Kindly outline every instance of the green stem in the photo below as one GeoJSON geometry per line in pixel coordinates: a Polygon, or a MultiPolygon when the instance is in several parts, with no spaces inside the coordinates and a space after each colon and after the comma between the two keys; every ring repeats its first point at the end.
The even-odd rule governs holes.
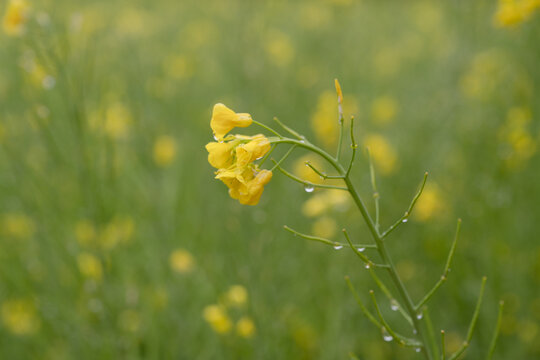
{"type": "MultiPolygon", "coordinates": [[[[344,177],[344,181],[349,192],[361,214],[374,240],[383,263],[386,265],[389,275],[405,303],[405,307],[413,322],[413,325],[424,346],[421,347],[422,352],[427,360],[432,360],[432,354],[425,348],[429,341],[428,336],[424,332],[415,310],[414,304],[409,294],[402,281],[398,275],[394,264],[387,250],[383,237],[378,231],[364,203],[360,197],[349,176],[348,170],[345,170],[341,164],[333,157],[321,149],[313,145],[306,140],[298,140],[286,138],[269,138],[270,142],[278,144],[281,143],[296,144],[319,155],[331,164],[338,173],[344,177]]],[[[426,174],[421,189],[417,195],[413,200],[409,208],[411,210],[421,193],[427,174],[426,174]]]]}
{"type": "Polygon", "coordinates": [[[502,320],[502,317],[504,305],[504,301],[500,301],[499,304],[499,310],[496,325],[489,349],[486,359],[489,360],[492,358],[495,348],[500,328],[502,320]]]}
{"type": "Polygon", "coordinates": [[[278,133],[278,132],[266,125],[257,121],[253,120],[252,121],[253,123],[263,128],[277,136],[279,138],[283,138],[283,136],[278,133]]]}

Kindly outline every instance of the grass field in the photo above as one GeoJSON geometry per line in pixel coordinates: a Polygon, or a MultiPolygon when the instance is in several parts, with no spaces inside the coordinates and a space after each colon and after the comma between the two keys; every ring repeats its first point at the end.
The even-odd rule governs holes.
{"type": "MultiPolygon", "coordinates": [[[[225,0],[87,1],[0,2],[2,25],[0,55],[0,359],[348,359],[351,352],[359,359],[420,359],[416,352],[382,340],[381,333],[363,316],[343,278],[348,274],[367,304],[375,283],[352,252],[305,241],[283,230],[285,224],[306,233],[337,239],[345,226],[357,242],[369,242],[369,232],[350,201],[318,190],[310,193],[276,171],[257,206],[243,206],[228,196],[226,187],[214,177],[204,146],[213,139],[209,124],[213,105],[219,101],[268,125],[275,116],[330,152],[336,147],[338,127],[334,77],[342,84],[346,117],[355,115],[357,141],[371,149],[377,174],[383,227],[389,226],[404,213],[426,170],[431,176],[411,220],[394,232],[387,242],[399,273],[417,300],[440,278],[458,217],[464,220],[449,278],[429,304],[436,330],[445,329],[448,352],[458,348],[465,338],[482,276],[488,276],[484,303],[466,359],[485,359],[495,324],[499,299],[506,302],[495,360],[540,358],[540,247],[537,227],[540,222],[540,169],[538,149],[540,138],[540,7],[521,17],[509,17],[503,25],[497,1],[376,1],[372,0],[260,1],[225,0]],[[13,3],[20,5],[19,18],[8,12],[13,3]],[[319,211],[312,210],[321,202],[334,204],[319,211]]],[[[360,151],[351,177],[373,211],[368,163],[364,151],[360,151]]],[[[282,165],[302,176],[313,176],[303,164],[307,153],[298,151],[282,165]]],[[[381,295],[380,302],[389,321],[401,324],[398,316],[381,295]]],[[[242,133],[254,134],[263,131],[253,125],[242,133]]]]}

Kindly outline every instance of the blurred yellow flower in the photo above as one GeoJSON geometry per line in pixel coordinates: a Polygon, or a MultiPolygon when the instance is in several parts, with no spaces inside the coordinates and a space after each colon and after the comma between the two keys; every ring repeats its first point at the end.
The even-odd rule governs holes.
{"type": "Polygon", "coordinates": [[[302,212],[305,216],[310,217],[316,217],[321,215],[329,210],[339,210],[346,207],[349,201],[349,196],[348,198],[347,193],[341,190],[333,189],[325,190],[313,195],[303,204],[302,208],[302,212]]]}
{"type": "Polygon", "coordinates": [[[26,215],[18,213],[9,213],[3,215],[2,222],[2,231],[8,236],[19,239],[24,239],[29,238],[33,236],[35,232],[35,226],[34,222],[31,218],[26,215]]]}
{"type": "Polygon", "coordinates": [[[120,103],[115,103],[106,110],[104,128],[105,133],[112,138],[117,139],[125,137],[128,133],[129,127],[132,121],[131,114],[128,108],[124,105],[120,103]]]}
{"type": "Polygon", "coordinates": [[[181,80],[186,79],[192,76],[194,72],[193,68],[193,64],[187,56],[183,55],[174,55],[166,58],[163,65],[164,71],[167,76],[176,80],[181,80]]]}
{"type": "MultiPolygon", "coordinates": [[[[333,146],[337,143],[339,127],[338,116],[338,105],[336,93],[333,91],[326,91],[319,96],[316,109],[311,118],[311,126],[318,140],[322,142],[325,147],[333,146]]],[[[358,112],[358,107],[355,101],[349,96],[343,104],[344,115],[346,119],[351,115],[358,112]]]]}
{"type": "Polygon", "coordinates": [[[75,236],[78,243],[83,246],[87,246],[91,244],[96,238],[96,230],[92,222],[88,220],[79,220],[75,225],[75,236]]]}
{"type": "Polygon", "coordinates": [[[414,209],[413,213],[416,218],[420,221],[426,221],[432,218],[437,216],[444,208],[445,201],[440,191],[437,186],[432,184],[428,184],[423,191],[421,196],[417,202],[414,209]]]}
{"type": "Polygon", "coordinates": [[[27,2],[23,0],[9,0],[7,7],[6,12],[3,19],[3,28],[6,34],[13,36],[22,35],[25,30],[25,25],[28,19],[30,8],[27,2]]]}
{"type": "Polygon", "coordinates": [[[80,273],[85,277],[97,281],[101,281],[103,275],[103,271],[102,267],[101,262],[98,258],[91,254],[87,253],[82,253],[77,256],[77,262],[80,273]]]}
{"type": "Polygon", "coordinates": [[[139,314],[136,310],[128,309],[123,311],[119,315],[118,320],[118,324],[119,328],[123,330],[123,331],[135,333],[140,329],[140,324],[141,322],[139,314]]]}
{"type": "Polygon", "coordinates": [[[268,37],[268,40],[266,44],[266,51],[271,62],[278,66],[284,67],[290,64],[293,59],[295,55],[294,48],[288,35],[278,31],[271,31],[268,37]]]}
{"type": "Polygon", "coordinates": [[[229,289],[225,295],[226,304],[232,306],[237,307],[241,307],[245,305],[248,299],[248,293],[245,287],[240,285],[232,285],[229,289]]]}
{"type": "Polygon", "coordinates": [[[370,134],[365,137],[363,142],[365,147],[369,148],[372,158],[378,171],[383,175],[389,175],[393,173],[396,169],[398,165],[397,163],[398,159],[397,153],[393,147],[386,138],[381,135],[375,134],[370,134]]]}
{"type": "Polygon", "coordinates": [[[169,258],[169,263],[172,270],[178,273],[187,273],[193,270],[195,265],[195,261],[191,253],[186,250],[182,249],[175,249],[171,254],[169,258]]]}
{"type": "Polygon", "coordinates": [[[501,141],[509,146],[509,152],[505,155],[504,160],[508,168],[515,170],[521,169],[537,151],[537,141],[530,135],[529,125],[532,118],[532,114],[530,109],[525,107],[512,107],[507,114],[507,119],[505,123],[499,130],[499,137],[501,141]]]}
{"type": "Polygon", "coordinates": [[[536,9],[540,8],[540,0],[499,0],[497,10],[494,16],[495,25],[499,27],[511,27],[519,24],[529,19],[536,9]]]}
{"type": "Polygon", "coordinates": [[[384,125],[391,123],[394,119],[397,113],[398,109],[398,105],[395,99],[391,97],[387,96],[383,96],[375,99],[372,104],[371,110],[373,122],[377,124],[384,125]]]}
{"type": "Polygon", "coordinates": [[[255,330],[255,325],[252,320],[248,317],[247,316],[243,316],[237,321],[236,326],[236,333],[240,336],[244,338],[251,338],[255,334],[256,328],[255,330]]]}
{"type": "Polygon", "coordinates": [[[7,300],[2,304],[1,309],[2,320],[6,329],[16,335],[30,335],[36,333],[40,327],[40,320],[38,316],[36,307],[33,301],[21,299],[14,299],[12,300],[7,300]]]}
{"type": "Polygon", "coordinates": [[[99,236],[99,242],[101,246],[105,249],[111,249],[121,243],[125,243],[129,242],[132,238],[134,233],[135,225],[133,219],[128,216],[116,216],[112,221],[107,224],[101,232],[99,236]]]}
{"type": "Polygon", "coordinates": [[[165,167],[172,163],[176,155],[177,145],[175,140],[172,136],[162,135],[155,140],[153,151],[153,155],[154,161],[158,166],[165,167]]]}
{"type": "Polygon", "coordinates": [[[219,103],[214,105],[212,116],[211,120],[210,125],[213,131],[215,139],[220,141],[223,140],[224,136],[234,128],[237,127],[247,127],[252,124],[252,119],[250,114],[246,113],[236,113],[232,110],[225,106],[224,104],[219,103]]]}
{"type": "Polygon", "coordinates": [[[218,305],[209,305],[204,308],[203,313],[203,318],[207,321],[214,331],[219,334],[223,334],[227,333],[231,330],[232,326],[231,320],[223,307],[218,305]]]}
{"type": "Polygon", "coordinates": [[[320,218],[313,223],[312,230],[313,235],[324,238],[332,238],[336,233],[338,227],[336,221],[329,217],[325,216],[320,218]]]}

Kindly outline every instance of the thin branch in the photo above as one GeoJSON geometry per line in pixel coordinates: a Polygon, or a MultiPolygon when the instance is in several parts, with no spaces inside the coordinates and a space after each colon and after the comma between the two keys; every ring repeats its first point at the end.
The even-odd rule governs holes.
{"type": "Polygon", "coordinates": [[[309,167],[322,178],[325,180],[330,179],[343,179],[344,177],[345,176],[337,175],[327,175],[327,174],[320,171],[308,161],[306,161],[305,164],[309,167]]]}
{"type": "Polygon", "coordinates": [[[373,290],[370,290],[370,294],[380,321],[391,336],[400,344],[404,346],[413,347],[423,347],[423,344],[414,339],[410,339],[403,336],[395,332],[384,319],[381,312],[375,297],[373,290]]]}
{"type": "Polygon", "coordinates": [[[352,153],[350,161],[348,167],[346,171],[346,175],[344,176],[348,176],[352,168],[354,161],[358,145],[356,143],[354,136],[354,116],[351,116],[350,127],[350,133],[351,143],[352,153]]]}
{"type": "Polygon", "coordinates": [[[364,305],[358,294],[354,288],[350,280],[349,276],[345,276],[345,280],[351,292],[355,298],[361,310],[364,314],[376,327],[380,329],[382,325],[367,309],[364,305]]]}
{"type": "Polygon", "coordinates": [[[504,301],[500,301],[499,304],[499,308],[496,325],[490,345],[488,353],[486,360],[490,360],[492,358],[495,348],[499,333],[500,327],[501,327],[502,317],[504,306],[504,301]]]}
{"type": "Polygon", "coordinates": [[[396,305],[397,309],[407,322],[413,327],[413,323],[411,317],[409,316],[401,305],[390,292],[388,289],[382,282],[374,270],[370,268],[369,270],[370,274],[375,282],[383,293],[385,294],[389,301],[392,307],[396,305]]]}
{"type": "Polygon", "coordinates": [[[440,278],[434,286],[414,308],[418,311],[424,304],[428,302],[441,285],[447,280],[447,276],[450,268],[451,262],[455,253],[456,246],[460,231],[461,225],[462,220],[458,218],[456,231],[455,235],[446,263],[442,276],[440,278]]]}
{"type": "Polygon", "coordinates": [[[380,213],[379,203],[380,195],[377,189],[375,173],[372,156],[369,148],[365,148],[368,154],[370,173],[370,178],[373,192],[373,196],[375,204],[375,226],[378,231],[380,227],[380,221],[379,223],[380,215],[379,217],[380,213]]]}
{"type": "Polygon", "coordinates": [[[276,117],[274,117],[273,120],[277,122],[284,130],[288,132],[295,137],[300,140],[305,140],[305,137],[304,137],[293,130],[289,127],[284,124],[276,117]]]}
{"type": "MultiPolygon", "coordinates": [[[[348,191],[347,187],[342,187],[338,186],[321,184],[317,184],[307,181],[303,180],[287,171],[277,164],[275,167],[285,175],[293,180],[298,182],[302,184],[307,187],[310,187],[314,188],[316,187],[320,188],[335,189],[348,191]]],[[[271,160],[275,162],[273,159],[271,160]]]]}
{"type": "Polygon", "coordinates": [[[470,324],[465,342],[462,344],[461,348],[454,353],[448,360],[454,360],[459,358],[468,347],[470,343],[479,314],[485,288],[485,284],[487,280],[486,275],[482,279],[481,287],[475,310],[470,324]]]}
{"type": "Polygon", "coordinates": [[[445,334],[444,330],[441,330],[441,358],[442,360],[446,360],[445,339],[445,334]]]}
{"type": "Polygon", "coordinates": [[[272,159],[272,161],[276,164],[272,167],[271,171],[273,171],[276,167],[280,167],[280,165],[283,161],[287,159],[288,157],[296,147],[296,145],[293,145],[285,154],[277,163],[272,159]]]}
{"type": "Polygon", "coordinates": [[[278,132],[266,125],[257,121],[253,120],[252,121],[253,123],[267,130],[275,135],[279,138],[283,138],[283,136],[278,133],[278,132]]]}
{"type": "Polygon", "coordinates": [[[259,166],[262,166],[264,163],[275,149],[277,146],[276,144],[272,144],[272,146],[270,150],[266,153],[259,163],[259,166]]]}
{"type": "Polygon", "coordinates": [[[428,174],[428,172],[425,172],[423,180],[420,187],[418,191],[412,200],[410,204],[408,209],[401,218],[397,221],[387,230],[383,233],[381,234],[381,238],[383,238],[387,236],[400,225],[405,222],[407,222],[410,215],[417,201],[421,195],[425,186],[427,180],[428,174]]]}
{"type": "MultiPolygon", "coordinates": [[[[337,242],[321,237],[314,236],[301,233],[285,225],[284,224],[284,229],[290,232],[296,236],[302,237],[302,238],[313,241],[320,242],[324,244],[332,246],[336,248],[341,248],[347,245],[347,244],[339,242],[337,242]]],[[[375,248],[375,245],[367,244],[354,244],[352,245],[358,248],[375,248]]]]}
{"type": "Polygon", "coordinates": [[[428,337],[430,344],[430,349],[434,358],[438,358],[439,356],[439,351],[435,337],[435,334],[433,329],[433,325],[430,317],[429,312],[427,307],[424,307],[423,312],[423,316],[425,320],[428,336],[428,337]]]}

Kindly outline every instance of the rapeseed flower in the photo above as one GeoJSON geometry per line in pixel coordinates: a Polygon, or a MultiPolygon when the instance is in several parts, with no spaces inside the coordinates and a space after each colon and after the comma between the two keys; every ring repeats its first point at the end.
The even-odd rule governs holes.
{"type": "Polygon", "coordinates": [[[229,332],[232,327],[232,323],[228,315],[223,307],[218,305],[209,305],[204,308],[203,313],[203,318],[209,323],[213,330],[219,334],[224,334],[229,332]]]}
{"type": "Polygon", "coordinates": [[[209,163],[217,169],[215,178],[221,180],[229,189],[230,196],[245,205],[257,205],[265,186],[272,179],[272,172],[268,170],[261,170],[254,162],[267,154],[271,147],[270,140],[260,133],[254,136],[234,135],[225,135],[235,127],[248,127],[253,121],[249,114],[238,114],[222,104],[215,104],[211,124],[215,139],[220,142],[211,142],[206,145],[209,163]]]}
{"type": "Polygon", "coordinates": [[[536,9],[540,8],[540,0],[499,0],[497,11],[494,16],[495,25],[499,27],[510,27],[515,26],[529,19],[536,9]]]}
{"type": "Polygon", "coordinates": [[[176,142],[174,138],[170,136],[163,135],[163,136],[158,137],[154,144],[153,153],[154,162],[161,167],[166,167],[172,163],[176,155],[176,148],[177,150],[176,142]]]}
{"type": "Polygon", "coordinates": [[[6,329],[12,333],[19,336],[35,334],[40,326],[40,322],[34,302],[28,300],[18,299],[10,300],[3,303],[1,307],[1,311],[2,321],[6,329]]]}
{"type": "Polygon", "coordinates": [[[4,214],[2,220],[2,229],[4,233],[8,236],[19,239],[25,239],[29,238],[33,236],[35,232],[35,224],[33,220],[29,217],[23,214],[15,213],[4,214]]]}
{"type": "Polygon", "coordinates": [[[3,19],[3,28],[6,34],[13,36],[17,36],[23,34],[25,30],[25,25],[28,19],[29,13],[30,8],[26,1],[22,0],[10,0],[7,7],[6,12],[3,19]]]}
{"type": "Polygon", "coordinates": [[[236,326],[236,332],[240,337],[247,338],[252,338],[255,333],[255,326],[253,322],[249,317],[245,316],[243,316],[237,321],[236,326]]]}
{"type": "Polygon", "coordinates": [[[380,135],[372,134],[364,138],[364,143],[365,147],[369,148],[372,157],[381,174],[388,175],[392,173],[396,170],[397,166],[397,153],[393,147],[386,138],[380,135]]]}
{"type": "Polygon", "coordinates": [[[99,259],[93,255],[88,253],[82,253],[77,256],[77,262],[80,273],[85,277],[97,281],[101,281],[103,275],[103,271],[101,263],[99,259]]]}
{"type": "Polygon", "coordinates": [[[187,251],[183,249],[175,249],[171,254],[169,258],[169,263],[172,270],[178,273],[187,273],[192,271],[195,265],[195,261],[192,255],[187,251]]]}
{"type": "Polygon", "coordinates": [[[236,307],[241,307],[245,305],[248,299],[248,293],[245,287],[241,285],[232,285],[229,289],[225,295],[225,300],[228,305],[236,307]]]}
{"type": "Polygon", "coordinates": [[[222,141],[225,135],[229,132],[236,127],[247,127],[252,124],[252,119],[250,114],[246,113],[237,113],[225,106],[224,104],[219,103],[214,105],[213,112],[210,125],[213,131],[216,140],[222,141]]]}

